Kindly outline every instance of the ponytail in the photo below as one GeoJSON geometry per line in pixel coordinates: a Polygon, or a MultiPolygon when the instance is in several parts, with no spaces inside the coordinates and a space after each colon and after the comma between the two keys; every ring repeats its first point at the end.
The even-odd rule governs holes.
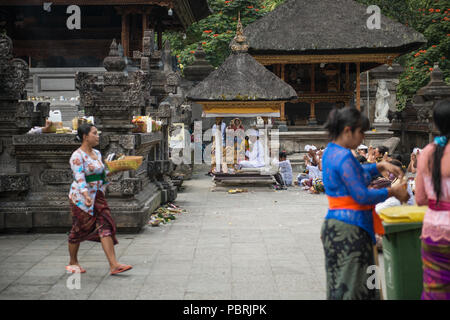
{"type": "Polygon", "coordinates": [[[430,162],[433,187],[434,191],[436,195],[436,201],[439,203],[442,191],[442,172],[441,170],[442,158],[444,154],[444,151],[450,139],[450,100],[444,100],[437,103],[433,111],[433,119],[442,136],[436,137],[434,141],[435,146],[435,150],[432,157],[432,161],[430,162]]]}

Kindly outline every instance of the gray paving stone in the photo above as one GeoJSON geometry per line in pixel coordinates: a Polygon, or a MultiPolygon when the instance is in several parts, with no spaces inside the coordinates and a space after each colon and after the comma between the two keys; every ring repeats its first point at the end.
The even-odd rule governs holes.
{"type": "Polygon", "coordinates": [[[320,236],[320,230],[327,207],[327,199],[322,195],[312,195],[294,188],[279,193],[267,188],[259,188],[244,194],[229,195],[224,191],[211,192],[211,179],[200,172],[191,180],[184,182],[185,191],[179,193],[175,203],[188,211],[169,224],[158,227],[145,226],[139,234],[118,234],[119,244],[115,249],[119,262],[133,265],[133,270],[117,276],[109,276],[109,265],[100,243],[85,242],[81,244],[78,256],[81,264],[88,272],[81,275],[81,289],[68,290],[66,281],[69,277],[64,268],[69,261],[67,234],[0,235],[0,298],[32,299],[70,299],[74,300],[99,299],[191,299],[195,300],[238,299],[324,299],[326,295],[325,287],[326,283],[323,252],[320,236]]]}
{"type": "Polygon", "coordinates": [[[245,300],[249,299],[254,300],[270,300],[279,299],[280,297],[275,285],[272,281],[268,281],[266,277],[264,281],[257,280],[255,281],[238,281],[233,282],[232,287],[232,299],[241,300],[245,300]]]}
{"type": "Polygon", "coordinates": [[[179,261],[175,263],[162,263],[158,261],[155,262],[152,266],[150,274],[152,276],[166,275],[167,276],[178,274],[188,274],[191,272],[192,264],[192,260],[186,260],[182,261],[179,261]]]}
{"type": "Polygon", "coordinates": [[[322,289],[321,285],[317,281],[315,276],[312,272],[308,274],[275,274],[275,281],[280,292],[283,291],[291,292],[292,291],[296,292],[297,291],[319,291],[322,289]]]}
{"type": "Polygon", "coordinates": [[[27,255],[29,254],[21,255],[16,254],[10,256],[2,262],[9,263],[16,263],[20,262],[31,263],[36,263],[44,258],[46,256],[36,255],[27,255]]]}
{"type": "Polygon", "coordinates": [[[191,292],[202,293],[206,293],[219,291],[219,292],[231,290],[231,276],[228,274],[191,274],[189,278],[187,287],[187,291],[191,292]]]}
{"type": "Polygon", "coordinates": [[[193,292],[187,291],[182,299],[187,300],[231,300],[232,296],[232,293],[231,288],[230,290],[220,291],[209,291],[205,293],[193,292]]]}
{"type": "Polygon", "coordinates": [[[107,300],[111,299],[116,300],[135,300],[144,284],[145,277],[131,274],[132,270],[125,273],[118,275],[105,277],[103,280],[96,288],[89,297],[89,300],[107,300]]]}
{"type": "Polygon", "coordinates": [[[39,285],[17,284],[11,284],[4,290],[0,294],[0,300],[14,300],[18,299],[23,300],[38,300],[52,287],[49,285],[39,285]]]}

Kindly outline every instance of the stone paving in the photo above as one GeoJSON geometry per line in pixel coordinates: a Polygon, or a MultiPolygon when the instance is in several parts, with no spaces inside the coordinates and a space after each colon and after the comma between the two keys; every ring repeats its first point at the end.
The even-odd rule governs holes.
{"type": "Polygon", "coordinates": [[[55,234],[0,235],[0,299],[207,299],[326,299],[323,249],[320,240],[320,229],[327,206],[325,195],[312,195],[295,186],[286,191],[277,191],[267,188],[250,188],[248,193],[228,194],[223,191],[212,191],[211,178],[200,172],[194,174],[193,179],[184,183],[185,188],[175,203],[188,211],[166,226],[154,227],[147,226],[138,234],[119,234],[116,252],[120,262],[134,265],[133,269],[120,275],[110,276],[108,264],[100,243],[84,242],[80,245],[79,262],[88,272],[81,275],[81,288],[70,290],[66,284],[69,277],[64,268],[69,260],[67,248],[67,234],[55,234]]]}

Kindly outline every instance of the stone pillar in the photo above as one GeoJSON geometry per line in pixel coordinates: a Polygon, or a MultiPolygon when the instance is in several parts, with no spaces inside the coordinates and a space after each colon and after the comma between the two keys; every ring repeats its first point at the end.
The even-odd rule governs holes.
{"type": "MultiPolygon", "coordinates": [[[[100,140],[100,149],[104,157],[111,153],[144,156],[143,165],[136,171],[128,171],[115,175],[107,189],[108,201],[119,228],[129,231],[137,231],[145,224],[150,214],[161,203],[161,195],[156,186],[149,178],[148,167],[150,153],[156,148],[163,144],[164,134],[160,132],[144,133],[132,133],[131,130],[135,127],[131,123],[133,116],[142,115],[142,111],[150,104],[150,92],[152,83],[150,73],[143,70],[125,73],[125,62],[118,54],[116,41],[112,41],[109,56],[104,59],[104,65],[107,71],[102,78],[83,73],[77,73],[76,83],[80,93],[80,104],[86,114],[94,116],[96,125],[102,133],[100,140]]],[[[145,55],[141,63],[145,66],[145,55]]]]}

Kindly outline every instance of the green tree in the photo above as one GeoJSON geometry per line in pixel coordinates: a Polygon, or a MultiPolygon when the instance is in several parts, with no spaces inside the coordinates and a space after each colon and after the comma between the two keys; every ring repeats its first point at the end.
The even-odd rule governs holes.
{"type": "Polygon", "coordinates": [[[168,32],[164,34],[165,40],[170,40],[172,51],[177,57],[180,68],[192,63],[194,59],[194,53],[200,43],[206,53],[206,58],[212,65],[216,67],[223,63],[230,53],[229,44],[234,37],[236,32],[238,12],[240,13],[241,21],[244,27],[274,9],[283,0],[208,0],[212,13],[206,18],[190,26],[185,33],[173,32],[168,32]]]}
{"type": "Polygon", "coordinates": [[[400,77],[400,81],[397,89],[398,109],[403,109],[407,103],[419,89],[426,85],[430,80],[430,74],[435,63],[439,63],[439,67],[443,72],[446,83],[450,84],[450,64],[448,61],[448,55],[450,51],[450,8],[447,1],[441,0],[358,0],[358,2],[369,5],[374,4],[379,6],[383,14],[422,33],[428,41],[422,48],[398,58],[395,62],[399,63],[406,69],[400,77]]]}

